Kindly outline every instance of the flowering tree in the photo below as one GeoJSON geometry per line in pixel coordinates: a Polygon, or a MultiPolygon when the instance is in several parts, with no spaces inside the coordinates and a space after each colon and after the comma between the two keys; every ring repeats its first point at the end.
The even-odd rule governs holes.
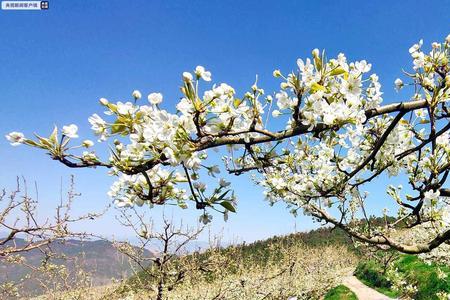
{"type": "Polygon", "coordinates": [[[54,129],[50,137],[25,138],[22,133],[13,132],[6,136],[13,145],[24,144],[46,150],[52,158],[72,168],[105,167],[110,169],[109,174],[119,178],[111,187],[109,194],[118,206],[175,203],[184,208],[192,201],[203,212],[201,219],[207,223],[211,218],[206,209],[214,209],[225,214],[235,211],[235,196],[224,179],[220,179],[216,188],[208,189],[202,180],[204,176],[215,176],[219,171],[219,167],[207,163],[208,150],[225,146],[230,155],[222,157],[228,172],[237,175],[251,171],[255,172],[254,180],[265,189],[265,195],[272,203],[281,199],[293,207],[294,212],[300,209],[306,214],[340,227],[360,241],[392,248],[408,253],[421,253],[430,251],[450,239],[449,191],[445,186],[450,168],[450,147],[449,142],[450,116],[447,102],[450,98],[450,34],[443,43],[433,43],[430,53],[422,51],[422,40],[409,49],[414,64],[412,72],[405,72],[406,82],[396,79],[395,84],[398,91],[405,86],[413,87],[412,97],[407,101],[382,106],[382,93],[377,74],[368,75],[372,67],[365,60],[349,63],[343,53],[332,59],[327,59],[324,52],[313,50],[311,59],[297,61],[298,69],[288,75],[276,69],[272,75],[281,79],[281,89],[274,93],[275,99],[255,83],[248,92],[239,97],[231,86],[223,83],[202,90],[203,81],[210,82],[212,74],[199,65],[192,73],[183,72],[182,97],[176,106],[177,112],[171,113],[161,108],[163,97],[159,92],[148,95],[149,105],[138,105],[142,95],[138,90],[132,93],[135,102],[112,103],[103,98],[99,101],[106,109],[107,121],[95,113],[89,119],[93,130],[99,137],[99,142],[110,141],[110,158],[102,161],[94,151],[74,152],[76,148],[93,146],[93,141],[85,140],[79,145],[71,146],[72,140],[78,137],[76,124],[54,129]],[[385,174],[401,178],[409,184],[408,194],[402,194],[401,187],[387,186],[387,192],[398,206],[398,217],[382,226],[373,225],[367,214],[366,203],[371,200],[365,188],[370,181],[385,174]],[[394,237],[395,229],[400,226],[406,230],[426,229],[431,234],[430,239],[413,244],[402,242],[394,237]]]}

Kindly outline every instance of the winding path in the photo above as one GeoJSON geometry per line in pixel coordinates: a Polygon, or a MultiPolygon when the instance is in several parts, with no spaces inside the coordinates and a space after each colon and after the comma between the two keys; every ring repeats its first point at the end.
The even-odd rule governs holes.
{"type": "Polygon", "coordinates": [[[343,279],[343,284],[349,288],[355,293],[359,300],[392,300],[392,299],[365,285],[354,276],[348,276],[343,279]]]}

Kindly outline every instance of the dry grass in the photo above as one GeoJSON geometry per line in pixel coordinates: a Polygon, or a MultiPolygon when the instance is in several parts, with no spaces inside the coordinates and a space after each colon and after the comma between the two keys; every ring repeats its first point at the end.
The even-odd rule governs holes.
{"type": "MultiPolygon", "coordinates": [[[[301,244],[287,246],[271,245],[274,249],[270,249],[264,263],[255,263],[240,255],[239,248],[231,249],[225,254],[221,251],[210,251],[207,260],[202,262],[204,270],[197,268],[186,277],[181,284],[171,291],[165,291],[165,299],[182,300],[227,299],[287,299],[295,295],[299,299],[320,299],[331,288],[339,284],[342,277],[351,273],[358,261],[357,257],[344,246],[328,246],[311,248],[301,244]]],[[[142,286],[135,286],[126,292],[108,296],[108,299],[125,299],[129,300],[148,299],[155,299],[156,291],[151,283],[142,282],[142,286]]],[[[192,263],[192,257],[185,257],[185,263],[192,263]]],[[[197,258],[194,263],[199,263],[197,258]]]]}

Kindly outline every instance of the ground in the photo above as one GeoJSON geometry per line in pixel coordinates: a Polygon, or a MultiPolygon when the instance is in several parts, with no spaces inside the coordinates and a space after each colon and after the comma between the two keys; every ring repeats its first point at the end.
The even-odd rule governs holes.
{"type": "Polygon", "coordinates": [[[365,285],[354,276],[349,276],[344,278],[343,283],[344,285],[348,287],[355,293],[358,298],[358,299],[371,300],[388,300],[392,299],[365,285]]]}

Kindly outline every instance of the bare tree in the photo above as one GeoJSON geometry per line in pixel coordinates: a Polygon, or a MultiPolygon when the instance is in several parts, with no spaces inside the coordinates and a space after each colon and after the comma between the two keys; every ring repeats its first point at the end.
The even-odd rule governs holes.
{"type": "Polygon", "coordinates": [[[53,246],[57,243],[64,243],[67,238],[74,238],[81,241],[93,236],[89,233],[71,230],[71,224],[94,220],[100,217],[104,212],[73,216],[72,208],[75,198],[80,195],[75,190],[73,175],[70,179],[66,197],[63,196],[61,182],[61,202],[56,206],[54,214],[44,214],[46,218],[40,218],[39,211],[39,205],[37,185],[35,183],[36,197],[30,196],[26,180],[17,178],[16,187],[9,194],[4,188],[0,194],[0,232],[5,232],[4,236],[0,238],[0,263],[23,269],[24,277],[19,280],[9,280],[0,284],[0,294],[4,297],[22,294],[26,291],[19,292],[20,285],[32,279],[43,292],[49,292],[54,290],[71,289],[83,282],[90,281],[87,273],[83,272],[79,258],[62,256],[53,246]],[[28,261],[24,254],[32,252],[40,257],[39,263],[28,261]],[[62,260],[67,264],[72,263],[74,272],[69,272],[67,267],[63,265],[62,260]]]}
{"type": "Polygon", "coordinates": [[[17,178],[16,188],[8,194],[4,188],[0,194],[0,232],[7,232],[6,236],[0,238],[0,258],[12,254],[43,247],[58,239],[70,237],[78,237],[80,238],[88,236],[86,232],[75,232],[70,230],[69,225],[73,223],[80,222],[84,220],[93,220],[101,216],[103,213],[89,213],[75,217],[71,215],[72,205],[75,197],[79,195],[75,192],[74,185],[73,175],[70,179],[70,186],[67,195],[67,200],[64,202],[62,198],[55,210],[55,214],[42,220],[37,217],[38,204],[38,200],[35,200],[29,195],[26,180],[17,178]],[[18,245],[14,239],[19,236],[27,242],[22,245],[18,245]]]}
{"type": "Polygon", "coordinates": [[[153,220],[146,218],[145,214],[138,212],[135,207],[127,209],[121,209],[118,219],[123,226],[131,228],[138,238],[138,245],[127,242],[120,242],[116,241],[114,244],[119,251],[128,256],[130,260],[138,268],[135,268],[135,278],[138,282],[139,287],[155,292],[155,296],[157,300],[165,299],[166,293],[172,291],[177,285],[181,284],[187,275],[191,272],[193,272],[202,266],[188,263],[188,261],[183,261],[182,256],[188,253],[187,245],[198,239],[199,235],[204,231],[206,225],[199,225],[195,229],[194,227],[184,226],[182,222],[177,226],[164,215],[161,228],[156,231],[153,220]],[[156,249],[160,250],[150,256],[148,249],[156,249]]]}

